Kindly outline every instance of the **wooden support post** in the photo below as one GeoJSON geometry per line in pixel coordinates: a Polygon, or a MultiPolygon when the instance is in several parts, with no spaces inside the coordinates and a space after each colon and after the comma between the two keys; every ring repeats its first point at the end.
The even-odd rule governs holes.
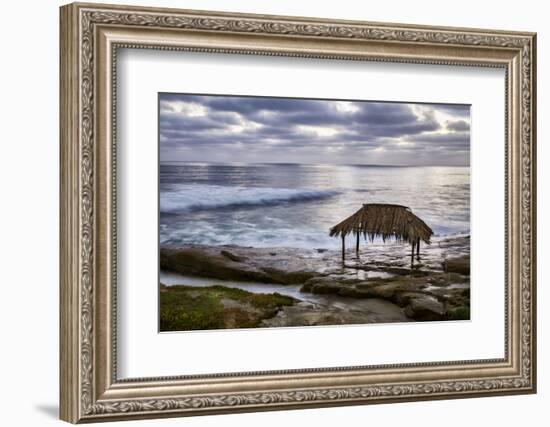
{"type": "Polygon", "coordinates": [[[342,236],[342,261],[345,261],[345,237],[343,233],[342,236]]]}
{"type": "Polygon", "coordinates": [[[417,252],[417,259],[419,259],[419,253],[420,243],[420,239],[417,239],[416,246],[417,244],[416,248],[417,252]]]}
{"type": "Polygon", "coordinates": [[[415,244],[414,240],[412,243],[411,260],[411,266],[413,265],[414,261],[415,244]]]}
{"type": "Polygon", "coordinates": [[[359,232],[357,233],[356,248],[356,252],[358,255],[359,251],[360,237],[360,236],[359,232]]]}

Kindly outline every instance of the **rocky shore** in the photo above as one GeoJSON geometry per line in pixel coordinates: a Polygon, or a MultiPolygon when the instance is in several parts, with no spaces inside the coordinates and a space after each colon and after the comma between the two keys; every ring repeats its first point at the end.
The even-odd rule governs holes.
{"type": "Polygon", "coordinates": [[[419,258],[411,265],[410,246],[397,244],[376,244],[366,245],[357,256],[351,249],[346,255],[346,261],[342,263],[340,251],[321,249],[273,248],[257,248],[234,246],[215,246],[193,245],[178,247],[162,247],[160,253],[160,270],[178,273],[187,277],[210,279],[220,281],[230,287],[239,287],[239,282],[244,290],[247,283],[260,284],[254,289],[265,287],[265,294],[274,295],[269,284],[278,285],[279,293],[286,293],[285,288],[298,296],[273,309],[268,310],[263,318],[256,316],[252,326],[292,326],[421,321],[460,320],[470,319],[470,279],[469,236],[443,239],[422,247],[419,258]]]}

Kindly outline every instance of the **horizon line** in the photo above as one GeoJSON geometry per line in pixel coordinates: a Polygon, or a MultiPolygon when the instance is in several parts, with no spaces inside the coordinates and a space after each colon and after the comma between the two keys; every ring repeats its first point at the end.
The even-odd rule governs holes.
{"type": "Polygon", "coordinates": [[[462,165],[430,164],[385,164],[367,163],[363,164],[353,163],[309,163],[287,162],[233,162],[207,161],[191,160],[193,161],[185,160],[159,160],[159,163],[196,163],[230,165],[252,165],[256,164],[265,165],[295,165],[328,166],[351,166],[374,167],[470,167],[470,164],[462,165]]]}

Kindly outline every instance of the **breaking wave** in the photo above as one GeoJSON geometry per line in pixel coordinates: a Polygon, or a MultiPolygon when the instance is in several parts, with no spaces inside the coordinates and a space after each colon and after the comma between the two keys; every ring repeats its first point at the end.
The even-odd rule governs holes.
{"type": "Polygon", "coordinates": [[[229,186],[211,185],[173,185],[167,189],[161,190],[160,203],[160,212],[165,213],[176,213],[231,208],[262,206],[271,206],[286,202],[299,203],[326,199],[336,195],[339,191],[329,190],[295,189],[275,188],[229,186]]]}

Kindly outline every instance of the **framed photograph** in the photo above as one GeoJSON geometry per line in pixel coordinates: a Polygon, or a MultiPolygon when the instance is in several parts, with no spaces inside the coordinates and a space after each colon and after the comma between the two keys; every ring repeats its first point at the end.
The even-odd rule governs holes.
{"type": "Polygon", "coordinates": [[[73,4],[61,7],[61,275],[60,352],[61,418],[72,423],[221,413],[529,393],[536,392],[536,312],[535,34],[531,33],[87,4],[73,4]]]}

